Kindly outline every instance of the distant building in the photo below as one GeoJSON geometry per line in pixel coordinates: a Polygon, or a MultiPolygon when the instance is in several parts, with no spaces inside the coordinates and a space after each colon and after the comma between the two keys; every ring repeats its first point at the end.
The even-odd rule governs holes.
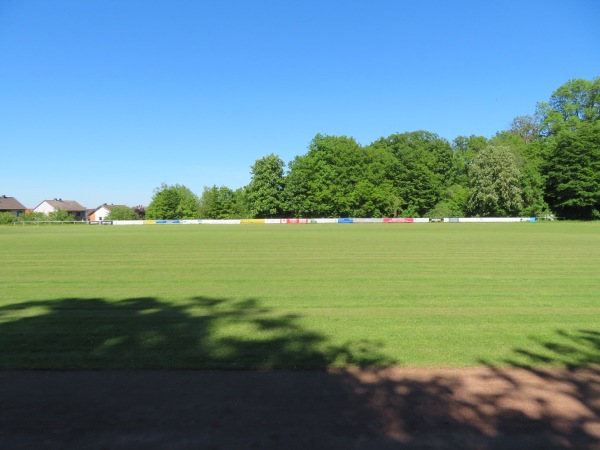
{"type": "Polygon", "coordinates": [[[124,205],[117,205],[109,204],[111,205],[105,203],[94,210],[89,214],[89,221],[99,221],[106,220],[106,218],[112,209],[116,207],[128,207],[124,205]]]}
{"type": "Polygon", "coordinates": [[[9,212],[16,216],[18,216],[24,213],[27,208],[22,204],[14,197],[9,197],[3,194],[0,198],[0,212],[9,212]]]}
{"type": "Polygon", "coordinates": [[[83,221],[87,220],[87,211],[85,207],[81,206],[78,202],[71,200],[53,199],[55,200],[43,200],[32,212],[40,212],[47,215],[54,212],[61,210],[65,211],[72,215],[76,221],[83,221]]]}

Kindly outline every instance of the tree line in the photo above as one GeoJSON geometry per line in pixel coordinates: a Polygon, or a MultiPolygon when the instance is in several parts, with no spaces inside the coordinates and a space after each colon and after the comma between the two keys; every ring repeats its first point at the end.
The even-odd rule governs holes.
{"type": "MultiPolygon", "coordinates": [[[[600,76],[591,80],[572,79],[553,92],[548,102],[538,103],[534,114],[516,117],[508,127],[490,138],[479,136],[459,136],[451,142],[427,130],[393,134],[363,147],[351,137],[316,134],[305,154],[297,156],[287,164],[274,153],[257,159],[251,167],[251,182],[246,186],[234,190],[225,186],[206,187],[199,196],[185,186],[163,184],[156,189],[145,213],[146,219],[214,219],[288,217],[368,217],[555,216],[567,219],[587,220],[600,219],[600,76]]],[[[144,215],[138,206],[137,211],[113,210],[107,220],[134,219],[144,215]]]]}
{"type": "Polygon", "coordinates": [[[296,157],[287,164],[274,153],[258,159],[251,167],[251,182],[237,191],[224,186],[205,187],[199,197],[182,185],[158,187],[146,212],[146,218],[178,219],[193,218],[227,219],[233,218],[302,217],[383,217],[542,216],[553,214],[564,219],[600,219],[600,76],[591,80],[573,79],[559,87],[546,102],[538,103],[535,114],[516,117],[507,129],[490,138],[479,136],[460,136],[450,142],[429,131],[417,131],[390,135],[363,147],[351,137],[316,135],[309,145],[307,153],[296,157]]]}

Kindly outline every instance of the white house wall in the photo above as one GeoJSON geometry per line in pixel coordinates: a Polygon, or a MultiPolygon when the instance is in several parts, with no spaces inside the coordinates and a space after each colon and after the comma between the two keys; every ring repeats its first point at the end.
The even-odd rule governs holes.
{"type": "Polygon", "coordinates": [[[94,219],[97,220],[106,220],[106,218],[108,215],[110,211],[106,208],[104,207],[99,208],[94,214],[94,219]]]}
{"type": "Polygon", "coordinates": [[[55,208],[45,201],[44,201],[33,210],[35,212],[39,212],[43,213],[47,215],[55,211],[55,208]]]}

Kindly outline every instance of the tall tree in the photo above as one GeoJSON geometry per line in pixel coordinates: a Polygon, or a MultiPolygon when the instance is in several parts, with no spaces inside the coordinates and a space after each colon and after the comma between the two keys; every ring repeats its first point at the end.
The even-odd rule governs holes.
{"type": "Polygon", "coordinates": [[[252,179],[246,189],[247,198],[251,215],[258,218],[275,217],[281,216],[284,212],[285,204],[283,200],[283,192],[285,184],[285,176],[284,171],[285,163],[276,154],[271,154],[257,160],[251,168],[252,179]]]}
{"type": "Polygon", "coordinates": [[[600,219],[600,121],[581,123],[577,130],[563,129],[558,133],[553,151],[547,163],[547,200],[553,210],[560,216],[570,219],[600,219]]]}
{"type": "Polygon", "coordinates": [[[539,135],[530,141],[517,134],[510,130],[499,132],[490,140],[490,144],[498,146],[503,146],[509,149],[513,154],[517,166],[521,173],[521,186],[523,205],[520,215],[533,216],[544,216],[550,213],[549,208],[544,198],[545,180],[541,170],[544,162],[544,158],[547,154],[547,149],[539,135]]]}
{"type": "Polygon", "coordinates": [[[251,218],[246,190],[242,187],[237,189],[233,193],[234,212],[231,218],[251,218]]]}
{"type": "Polygon", "coordinates": [[[558,88],[552,95],[548,103],[538,103],[537,113],[540,118],[541,130],[542,135],[547,136],[555,135],[563,129],[576,130],[579,123],[584,122],[592,122],[600,120],[600,76],[591,80],[579,79],[570,80],[558,88]]]}
{"type": "Polygon", "coordinates": [[[389,149],[372,146],[363,149],[353,138],[344,136],[326,136],[318,134],[311,142],[307,154],[295,158],[290,164],[285,193],[289,210],[292,215],[299,217],[380,217],[391,212],[392,189],[391,176],[394,159],[389,149]]]}
{"type": "Polygon", "coordinates": [[[541,172],[540,163],[536,160],[527,160],[521,170],[522,175],[521,180],[521,184],[523,207],[521,211],[521,215],[537,217],[541,216],[545,216],[550,213],[550,209],[544,198],[545,188],[545,180],[541,172]]]}
{"type": "Polygon", "coordinates": [[[290,213],[298,217],[325,217],[344,216],[348,214],[350,200],[347,194],[355,187],[358,180],[356,176],[357,168],[356,158],[361,147],[352,138],[320,135],[318,133],[309,145],[307,154],[295,158],[289,165],[285,195],[290,213]]]}
{"type": "Polygon", "coordinates": [[[163,182],[160,187],[156,188],[151,202],[146,211],[146,219],[196,219],[199,215],[199,199],[189,188],[178,184],[170,186],[163,182]]]}
{"type": "Polygon", "coordinates": [[[476,155],[488,145],[488,140],[482,136],[472,135],[468,137],[464,136],[460,136],[454,139],[452,144],[453,154],[453,161],[452,180],[454,184],[458,184],[468,188],[469,184],[469,170],[476,155]]]}
{"type": "Polygon", "coordinates": [[[225,186],[217,187],[216,185],[211,187],[205,187],[200,198],[200,218],[207,219],[226,219],[243,218],[243,214],[239,207],[238,202],[239,198],[233,190],[225,186]]]}
{"type": "Polygon", "coordinates": [[[314,172],[312,171],[313,163],[307,155],[298,155],[288,165],[288,171],[284,193],[284,198],[287,209],[292,217],[314,217],[319,215],[316,211],[316,204],[313,204],[313,193],[311,187],[314,172]]]}
{"type": "Polygon", "coordinates": [[[395,134],[372,143],[372,147],[386,149],[393,155],[394,160],[390,167],[392,174],[392,191],[391,195],[394,206],[395,213],[407,216],[417,216],[422,215],[433,208],[442,198],[447,187],[451,185],[453,169],[453,152],[449,142],[433,133],[425,131],[418,131],[410,133],[395,134]]]}
{"type": "Polygon", "coordinates": [[[514,118],[510,125],[509,132],[514,135],[519,137],[524,143],[528,144],[532,142],[539,134],[539,127],[538,118],[528,115],[518,116],[514,118]]]}
{"type": "Polygon", "coordinates": [[[518,214],[523,206],[521,191],[521,174],[516,164],[514,154],[505,146],[489,145],[475,157],[471,171],[471,194],[468,205],[468,209],[471,214],[485,217],[496,216],[508,216],[518,214]]]}

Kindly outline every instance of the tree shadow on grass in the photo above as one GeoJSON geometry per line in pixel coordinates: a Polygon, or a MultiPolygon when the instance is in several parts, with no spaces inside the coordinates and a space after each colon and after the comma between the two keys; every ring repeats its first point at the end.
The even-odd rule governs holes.
{"type": "Polygon", "coordinates": [[[154,298],[136,298],[112,302],[102,299],[67,299],[32,302],[0,308],[0,363],[3,368],[203,369],[221,370],[0,371],[0,446],[7,448],[322,448],[497,449],[600,449],[600,333],[594,330],[556,333],[556,339],[532,340],[531,348],[517,348],[502,367],[483,362],[481,368],[434,370],[393,368],[399,364],[384,357],[373,344],[359,341],[342,346],[331,343],[327,337],[305,328],[300,317],[264,308],[257,299],[237,300],[197,297],[177,306],[154,298]],[[355,366],[351,369],[331,369],[337,366],[355,366]],[[284,369],[253,371],[228,369],[284,369]],[[329,369],[305,371],[288,369],[329,369]]]}
{"type": "Polygon", "coordinates": [[[569,370],[574,370],[579,368],[600,365],[600,332],[593,330],[580,330],[574,331],[556,330],[554,340],[544,340],[534,337],[530,338],[534,344],[534,349],[519,348],[514,351],[516,356],[505,361],[512,366],[533,370],[542,365],[562,366],[569,370]]]}
{"type": "Polygon", "coordinates": [[[84,299],[72,298],[24,303],[0,308],[0,368],[70,369],[83,368],[157,369],[233,369],[320,368],[351,365],[366,367],[390,365],[394,362],[380,355],[373,344],[359,341],[342,346],[330,344],[325,337],[300,325],[299,317],[291,314],[281,314],[264,307],[255,298],[239,301],[223,298],[196,297],[177,305],[154,298],[131,298],[113,302],[99,298],[84,299]]]}

